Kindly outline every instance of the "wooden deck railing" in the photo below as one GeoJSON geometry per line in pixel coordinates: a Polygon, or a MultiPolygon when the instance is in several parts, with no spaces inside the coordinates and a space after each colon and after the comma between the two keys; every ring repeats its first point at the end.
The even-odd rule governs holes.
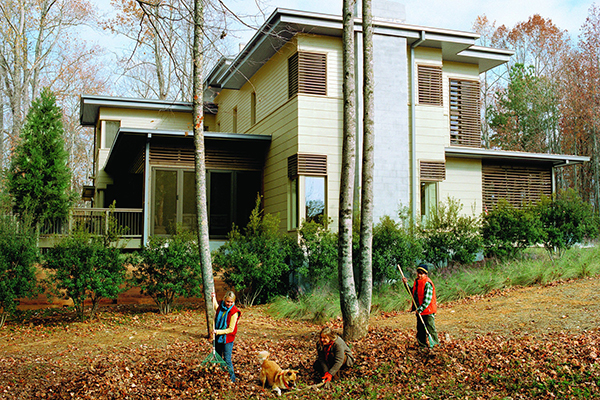
{"type": "Polygon", "coordinates": [[[143,209],[120,209],[98,208],[72,208],[67,219],[59,219],[47,222],[41,229],[41,237],[60,236],[68,234],[77,228],[85,230],[84,231],[93,235],[104,235],[109,227],[110,216],[113,218],[117,225],[122,231],[121,237],[125,239],[137,239],[142,237],[143,229],[143,209]]]}

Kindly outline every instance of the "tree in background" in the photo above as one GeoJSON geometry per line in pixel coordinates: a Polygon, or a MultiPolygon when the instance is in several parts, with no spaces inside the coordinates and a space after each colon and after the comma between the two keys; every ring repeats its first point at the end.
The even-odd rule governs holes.
{"type": "Polygon", "coordinates": [[[12,197],[14,211],[23,218],[28,215],[36,226],[52,218],[63,218],[67,216],[70,208],[74,201],[74,194],[69,190],[71,173],[67,165],[67,159],[68,155],[64,148],[64,135],[61,111],[57,105],[55,95],[47,89],[43,89],[40,98],[34,101],[27,116],[24,128],[21,133],[21,140],[15,151],[11,164],[9,179],[9,192],[12,197]]]}
{"type": "Polygon", "coordinates": [[[596,210],[600,209],[600,87],[599,83],[600,79],[600,7],[592,5],[589,10],[588,17],[583,25],[578,48],[569,55],[560,76],[562,80],[562,114],[561,127],[564,152],[589,156],[592,160],[580,167],[571,169],[563,179],[571,183],[571,186],[577,190],[585,200],[594,206],[596,210]]]}
{"type": "Polygon", "coordinates": [[[489,125],[496,131],[491,136],[492,146],[508,150],[535,152],[560,151],[558,134],[559,109],[557,87],[550,80],[543,76],[536,76],[533,66],[526,67],[522,64],[516,64],[509,70],[510,80],[506,89],[497,93],[495,105],[488,110],[489,125]]]}
{"type": "MultiPolygon", "coordinates": [[[[117,12],[115,17],[106,20],[101,23],[103,28],[128,39],[131,46],[129,54],[119,58],[118,66],[129,85],[123,89],[138,97],[189,101],[192,95],[192,73],[193,33],[194,25],[192,4],[186,0],[143,1],[139,0],[111,0],[111,4],[117,12]]],[[[203,4],[204,23],[203,32],[205,39],[202,45],[204,56],[208,61],[203,68],[212,67],[222,56],[234,54],[229,47],[232,43],[224,39],[229,35],[231,28],[228,20],[235,16],[222,2],[205,0],[203,4]]]]}
{"type": "MultiPolygon", "coordinates": [[[[72,72],[86,66],[97,49],[88,47],[79,39],[77,29],[93,22],[94,9],[87,0],[5,0],[0,3],[0,77],[2,81],[0,88],[0,110],[9,109],[9,118],[1,122],[10,127],[0,139],[3,143],[5,152],[0,152],[0,168],[4,165],[2,159],[17,143],[31,101],[39,96],[40,88],[46,86],[61,92],[68,92],[77,86],[72,72]],[[66,77],[70,78],[68,84],[59,88],[58,82],[66,77]]],[[[86,79],[91,82],[96,78],[90,74],[86,79]]]]}

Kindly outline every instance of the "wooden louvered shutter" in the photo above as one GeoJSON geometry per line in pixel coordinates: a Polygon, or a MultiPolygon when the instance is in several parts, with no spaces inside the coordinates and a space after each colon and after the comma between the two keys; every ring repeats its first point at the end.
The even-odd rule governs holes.
{"type": "Polygon", "coordinates": [[[420,161],[420,180],[425,181],[436,182],[445,180],[446,176],[446,169],[445,162],[424,161],[420,161]]]}
{"type": "Polygon", "coordinates": [[[418,104],[427,105],[434,105],[441,106],[443,105],[442,76],[442,68],[433,66],[419,65],[417,70],[418,72],[418,104]]]}
{"type": "Polygon", "coordinates": [[[327,55],[323,53],[299,52],[288,58],[289,92],[289,98],[299,94],[327,95],[327,55]]]}
{"type": "Polygon", "coordinates": [[[293,54],[288,60],[288,77],[289,95],[290,99],[298,93],[298,53],[293,54]]]}
{"type": "Polygon", "coordinates": [[[327,176],[327,156],[325,155],[298,153],[288,157],[288,177],[293,178],[299,175],[314,176],[327,176]]]}
{"type": "Polygon", "coordinates": [[[481,148],[480,122],[479,91],[479,82],[466,80],[450,79],[450,145],[481,148]]]}
{"type": "Polygon", "coordinates": [[[483,191],[483,204],[486,208],[491,209],[502,198],[506,199],[509,203],[516,207],[520,207],[524,205],[538,201],[543,195],[547,196],[551,196],[552,192],[552,176],[550,167],[526,165],[527,164],[506,164],[490,162],[483,162],[482,167],[483,191]]]}

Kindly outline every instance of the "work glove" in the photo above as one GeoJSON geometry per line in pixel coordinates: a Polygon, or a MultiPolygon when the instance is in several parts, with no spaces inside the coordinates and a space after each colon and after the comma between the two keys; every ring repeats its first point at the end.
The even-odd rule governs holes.
{"type": "Polygon", "coordinates": [[[332,379],[332,375],[328,372],[326,372],[322,378],[323,382],[327,383],[331,381],[332,379]]]}

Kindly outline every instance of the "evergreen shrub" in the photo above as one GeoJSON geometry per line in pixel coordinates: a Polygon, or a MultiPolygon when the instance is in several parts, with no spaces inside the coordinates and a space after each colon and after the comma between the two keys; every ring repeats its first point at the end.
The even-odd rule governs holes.
{"type": "Polygon", "coordinates": [[[541,234],[541,225],[539,220],[533,207],[526,205],[520,208],[513,206],[505,199],[500,199],[496,205],[490,210],[482,214],[482,226],[481,230],[486,256],[491,257],[497,257],[502,259],[515,257],[522,253],[524,249],[538,242],[541,234]]]}
{"type": "Polygon", "coordinates": [[[242,233],[238,227],[234,225],[228,236],[227,240],[220,248],[213,252],[213,263],[215,271],[223,273],[223,277],[226,284],[235,289],[241,304],[250,305],[257,303],[264,303],[279,295],[287,295],[293,285],[290,279],[290,274],[293,268],[292,264],[299,265],[301,258],[298,244],[296,239],[279,233],[280,220],[278,216],[269,214],[260,209],[260,197],[251,214],[248,224],[242,233]]]}
{"type": "Polygon", "coordinates": [[[423,260],[439,267],[453,263],[468,264],[473,262],[483,246],[480,231],[480,223],[478,218],[461,215],[462,205],[457,199],[448,198],[447,202],[441,202],[427,218],[420,228],[420,235],[423,241],[423,260]]]}
{"type": "Polygon", "coordinates": [[[33,297],[38,293],[35,271],[35,264],[38,260],[39,255],[33,230],[25,223],[18,223],[12,215],[1,215],[0,220],[0,328],[4,325],[7,318],[15,312],[18,298],[33,297]]]}
{"type": "Polygon", "coordinates": [[[102,298],[114,299],[125,289],[126,273],[125,259],[119,248],[104,246],[103,238],[93,237],[79,229],[59,242],[55,247],[48,249],[45,259],[44,266],[50,274],[46,280],[55,295],[72,299],[78,316],[83,321],[85,317],[84,302],[88,299],[91,303],[90,318],[93,318],[102,298]]]}
{"type": "Polygon", "coordinates": [[[402,279],[400,273],[397,267],[398,264],[404,271],[413,269],[422,254],[422,247],[420,241],[407,229],[402,226],[402,224],[395,221],[388,216],[384,216],[380,220],[374,227],[373,234],[372,262],[374,283],[383,283],[387,281],[402,279]]]}
{"type": "Polygon", "coordinates": [[[202,295],[202,273],[199,252],[194,233],[183,229],[177,229],[177,233],[169,237],[152,236],[146,246],[138,253],[138,257],[131,282],[132,286],[140,286],[141,293],[150,296],[158,306],[160,314],[168,314],[172,310],[175,300],[181,297],[193,297],[202,295]]]}

